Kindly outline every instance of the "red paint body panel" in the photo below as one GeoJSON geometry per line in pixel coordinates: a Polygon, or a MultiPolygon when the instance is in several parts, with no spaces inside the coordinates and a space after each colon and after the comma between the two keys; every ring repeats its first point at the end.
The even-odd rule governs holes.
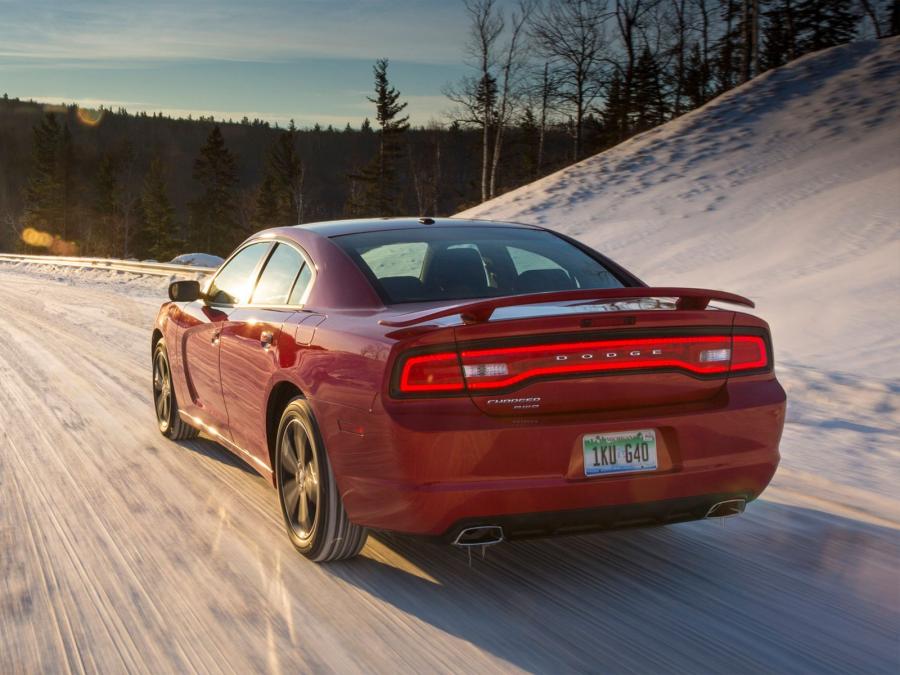
{"type": "MultiPolygon", "coordinates": [[[[201,301],[163,305],[157,322],[170,352],[176,396],[187,421],[208,432],[270,479],[269,399],[282,383],[289,383],[307,398],[316,416],[348,516],[356,523],[378,529],[430,535],[444,535],[462,521],[491,522],[491,517],[567,511],[725,494],[754,498],[763,491],[777,468],[786,397],[772,370],[706,378],[674,370],[619,372],[524,381],[501,393],[474,391],[446,397],[398,398],[392,384],[400,360],[411,351],[453,350],[526,340],[600,340],[610,337],[684,334],[731,335],[733,330],[769,336],[766,322],[745,313],[713,309],[591,311],[560,315],[407,326],[396,326],[415,312],[427,317],[441,310],[440,302],[386,307],[359,268],[328,236],[331,232],[355,231],[351,222],[308,228],[282,228],[257,235],[250,240],[273,238],[298,245],[315,264],[316,277],[304,307],[212,307],[201,301]],[[582,435],[653,428],[658,438],[658,469],[651,473],[585,478],[582,462],[582,435]],[[531,400],[529,407],[517,408],[503,399],[531,400]],[[271,332],[271,345],[260,338],[271,332]]],[[[356,224],[356,231],[392,226],[381,223],[356,224]]],[[[413,222],[399,221],[395,227],[411,227],[413,222]]]]}

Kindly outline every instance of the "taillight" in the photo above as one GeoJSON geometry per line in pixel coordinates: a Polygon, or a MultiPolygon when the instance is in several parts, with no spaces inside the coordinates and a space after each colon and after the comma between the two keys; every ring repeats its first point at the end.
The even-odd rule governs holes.
{"type": "Polygon", "coordinates": [[[768,367],[769,361],[766,343],[762,337],[753,335],[737,335],[733,337],[731,367],[731,371],[753,370],[768,367]]]}
{"type": "Polygon", "coordinates": [[[399,388],[402,393],[441,392],[451,392],[464,390],[465,386],[460,368],[457,352],[449,352],[414,356],[410,357],[404,362],[400,377],[399,388]]]}
{"type": "Polygon", "coordinates": [[[607,372],[642,370],[680,370],[699,376],[722,376],[732,372],[758,370],[769,366],[767,342],[759,335],[717,336],[703,336],[666,337],[555,343],[485,349],[465,349],[459,353],[447,352],[409,356],[402,364],[397,388],[400,394],[480,392],[514,387],[532,379],[559,376],[599,374],[607,372]]]}

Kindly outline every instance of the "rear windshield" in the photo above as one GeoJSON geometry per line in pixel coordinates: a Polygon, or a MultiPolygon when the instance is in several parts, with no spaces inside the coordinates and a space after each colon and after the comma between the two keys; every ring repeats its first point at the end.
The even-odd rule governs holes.
{"type": "Polygon", "coordinates": [[[624,284],[597,260],[582,250],[550,232],[540,230],[488,227],[444,227],[407,229],[351,234],[332,238],[354,259],[389,304],[440,300],[471,299],[572,289],[621,288],[624,284]]]}

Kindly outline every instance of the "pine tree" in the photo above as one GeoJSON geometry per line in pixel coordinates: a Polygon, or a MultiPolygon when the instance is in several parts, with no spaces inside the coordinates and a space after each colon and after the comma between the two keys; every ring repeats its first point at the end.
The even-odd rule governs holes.
{"type": "Polygon", "coordinates": [[[375,97],[367,97],[376,107],[376,119],[379,129],[379,147],[377,155],[370,164],[357,174],[351,176],[351,180],[361,184],[360,196],[349,205],[349,209],[354,215],[367,216],[390,216],[399,212],[400,189],[398,172],[403,150],[401,142],[402,134],[409,129],[408,116],[397,117],[407,106],[406,102],[399,102],[400,92],[390,85],[387,75],[388,59],[378,59],[373,68],[375,87],[375,97]]]}
{"type": "Polygon", "coordinates": [[[96,178],[95,187],[94,219],[95,225],[92,231],[92,239],[89,243],[90,249],[97,254],[111,256],[119,251],[122,235],[120,186],[117,177],[117,167],[112,157],[107,153],[101,158],[96,178]]]}
{"type": "Polygon", "coordinates": [[[800,0],[797,4],[797,25],[798,41],[802,52],[807,53],[846,43],[852,40],[856,33],[859,18],[854,10],[855,4],[845,0],[800,0]]]}
{"type": "Polygon", "coordinates": [[[61,235],[64,231],[64,207],[65,189],[61,174],[60,149],[62,133],[54,113],[47,113],[33,129],[33,142],[32,147],[33,165],[25,193],[25,207],[22,221],[25,226],[52,235],[61,235]]]}
{"type": "Polygon", "coordinates": [[[235,159],[226,146],[219,126],[215,125],[210,133],[195,162],[193,172],[194,179],[200,183],[203,189],[201,196],[191,204],[190,244],[194,247],[205,252],[221,255],[227,254],[245,233],[240,231],[236,218],[236,196],[235,189],[238,182],[235,159]]]}
{"type": "Polygon", "coordinates": [[[634,71],[633,88],[633,101],[635,113],[634,131],[639,132],[655,127],[665,121],[667,110],[661,83],[661,72],[658,64],[649,48],[645,46],[639,57],[634,71]]]}
{"type": "Polygon", "coordinates": [[[178,254],[178,245],[174,210],[169,199],[166,187],[162,160],[157,156],[152,159],[143,183],[143,187],[140,198],[141,228],[138,239],[140,257],[148,256],[159,261],[169,260],[178,254]]]}
{"type": "Polygon", "coordinates": [[[295,225],[304,222],[305,200],[304,184],[305,168],[297,148],[298,131],[292,119],[288,129],[280,133],[269,153],[264,183],[268,181],[265,191],[261,191],[260,196],[264,201],[274,197],[274,204],[262,204],[264,210],[269,211],[270,227],[295,225]]]}
{"type": "Polygon", "coordinates": [[[520,123],[520,127],[522,135],[522,140],[524,148],[522,167],[524,176],[529,179],[535,179],[538,175],[538,160],[540,141],[540,131],[537,119],[531,107],[525,107],[520,123]]]}
{"type": "Polygon", "coordinates": [[[795,4],[792,0],[779,0],[764,13],[763,36],[763,46],[761,56],[762,65],[764,69],[769,69],[783,65],[797,57],[797,47],[798,49],[796,30],[797,16],[795,4]]]}
{"type": "Polygon", "coordinates": [[[625,139],[627,134],[627,103],[624,97],[622,78],[618,72],[614,72],[608,90],[605,105],[603,111],[603,120],[607,137],[613,144],[625,139]]]}
{"type": "Polygon", "coordinates": [[[279,196],[275,178],[271,174],[267,172],[264,177],[262,182],[259,187],[256,197],[253,218],[253,223],[255,228],[260,230],[275,227],[279,224],[280,212],[279,196]]]}
{"type": "Polygon", "coordinates": [[[693,109],[704,105],[709,99],[711,74],[709,64],[704,61],[702,51],[699,43],[694,43],[689,55],[685,73],[685,94],[688,100],[688,108],[693,109]]]}

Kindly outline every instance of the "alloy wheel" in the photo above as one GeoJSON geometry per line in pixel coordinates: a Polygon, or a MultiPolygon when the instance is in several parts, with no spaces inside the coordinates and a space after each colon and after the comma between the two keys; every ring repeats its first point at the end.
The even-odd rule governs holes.
{"type": "Polygon", "coordinates": [[[313,532],[318,511],[320,485],[318,462],[307,431],[298,419],[291,419],[284,428],[281,440],[281,462],[279,467],[282,499],[286,515],[294,531],[302,538],[307,538],[313,532]]]}

